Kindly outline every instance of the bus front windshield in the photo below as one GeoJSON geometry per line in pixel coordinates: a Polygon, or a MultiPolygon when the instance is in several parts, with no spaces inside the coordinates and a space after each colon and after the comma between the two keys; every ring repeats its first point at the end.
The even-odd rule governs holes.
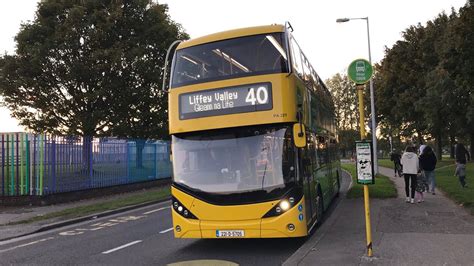
{"type": "Polygon", "coordinates": [[[284,43],[284,33],[281,32],[236,38],[199,45],[177,50],[174,59],[174,67],[172,72],[171,87],[175,87],[212,81],[246,76],[288,72],[287,65],[287,54],[284,43]]]}
{"type": "Polygon", "coordinates": [[[174,182],[197,191],[218,194],[226,194],[256,191],[262,191],[270,192],[274,189],[285,187],[288,183],[295,182],[295,167],[294,152],[291,137],[291,131],[288,127],[270,128],[254,128],[247,128],[210,131],[203,133],[196,133],[185,136],[172,136],[172,142],[173,170],[174,182]]]}

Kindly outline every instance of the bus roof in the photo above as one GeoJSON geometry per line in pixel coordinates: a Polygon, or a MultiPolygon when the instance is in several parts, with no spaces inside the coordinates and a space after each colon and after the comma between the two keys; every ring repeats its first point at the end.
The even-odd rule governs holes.
{"type": "Polygon", "coordinates": [[[248,36],[262,34],[267,33],[280,32],[284,32],[285,30],[284,26],[275,24],[273,25],[262,26],[243,28],[226,31],[216,33],[200,37],[183,42],[178,45],[177,50],[193,46],[211,42],[228,39],[244,36],[248,36]]]}

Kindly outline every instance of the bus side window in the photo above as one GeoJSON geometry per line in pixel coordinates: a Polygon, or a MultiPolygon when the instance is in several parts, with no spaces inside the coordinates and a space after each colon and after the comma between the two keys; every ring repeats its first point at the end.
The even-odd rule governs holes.
{"type": "Polygon", "coordinates": [[[324,165],[328,163],[329,161],[328,147],[326,142],[326,138],[323,136],[318,136],[317,141],[318,139],[318,147],[319,161],[320,165],[324,165]]]}
{"type": "Polygon", "coordinates": [[[320,162],[319,164],[318,157],[320,156],[317,151],[317,138],[315,134],[313,132],[312,135],[312,139],[311,137],[312,147],[311,153],[312,161],[313,171],[316,171],[320,166],[320,162]]]}
{"type": "Polygon", "coordinates": [[[302,66],[301,51],[298,45],[294,39],[295,38],[291,38],[291,43],[293,62],[293,66],[296,73],[301,77],[303,77],[302,72],[302,66]]]}
{"type": "Polygon", "coordinates": [[[303,64],[303,79],[307,87],[311,88],[312,90],[311,73],[311,67],[309,63],[309,62],[306,57],[302,54],[303,64]]]}

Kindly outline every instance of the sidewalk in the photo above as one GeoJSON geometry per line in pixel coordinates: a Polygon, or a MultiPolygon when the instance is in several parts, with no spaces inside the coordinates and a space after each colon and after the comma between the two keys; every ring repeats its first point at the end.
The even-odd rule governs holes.
{"type": "MultiPolygon", "coordinates": [[[[36,232],[47,227],[54,227],[64,222],[72,222],[76,220],[82,220],[94,217],[95,216],[104,216],[110,213],[115,213],[119,211],[124,211],[129,209],[154,203],[154,202],[145,203],[121,208],[117,210],[114,210],[97,213],[73,219],[65,219],[63,216],[31,223],[8,225],[8,224],[26,220],[51,213],[70,209],[78,207],[87,206],[112,201],[118,200],[141,194],[145,190],[141,190],[137,191],[129,192],[97,198],[46,206],[5,207],[0,206],[0,241],[36,232]]],[[[145,191],[159,190],[161,188],[152,188],[145,191]]]]}
{"type": "Polygon", "coordinates": [[[396,185],[398,193],[398,199],[370,200],[373,249],[373,258],[366,258],[366,241],[363,199],[343,199],[324,223],[304,245],[291,257],[283,265],[474,265],[474,217],[462,208],[458,206],[437,190],[435,195],[425,195],[425,202],[412,204],[406,203],[403,178],[394,178],[392,169],[378,167],[381,173],[392,178],[396,185]]]}

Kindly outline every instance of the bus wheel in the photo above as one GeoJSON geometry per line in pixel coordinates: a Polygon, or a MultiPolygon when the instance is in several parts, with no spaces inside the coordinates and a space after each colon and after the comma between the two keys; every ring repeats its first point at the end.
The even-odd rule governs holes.
{"type": "Polygon", "coordinates": [[[323,211],[324,206],[323,203],[323,198],[320,189],[318,189],[317,198],[316,197],[317,207],[317,224],[318,226],[321,225],[322,221],[323,211]]]}

